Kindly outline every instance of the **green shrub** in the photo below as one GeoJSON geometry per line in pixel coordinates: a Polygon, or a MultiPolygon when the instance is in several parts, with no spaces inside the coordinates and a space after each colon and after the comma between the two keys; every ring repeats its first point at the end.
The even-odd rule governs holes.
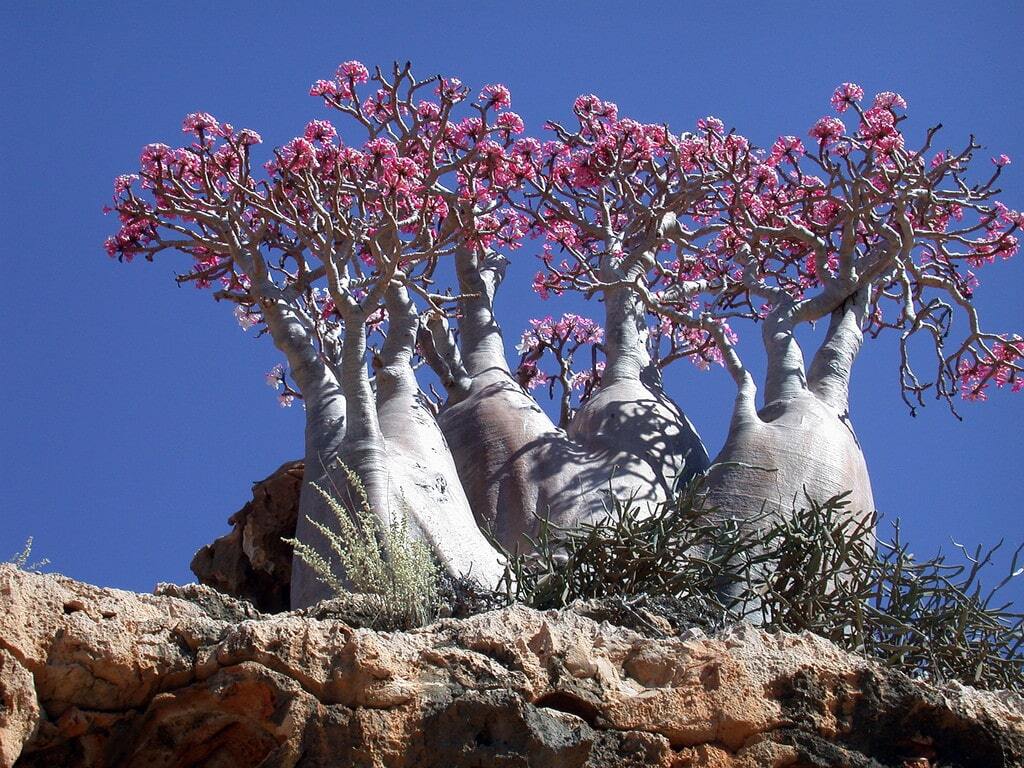
{"type": "Polygon", "coordinates": [[[409,628],[428,623],[437,612],[439,570],[427,544],[409,537],[408,516],[405,512],[394,516],[389,525],[382,524],[373,513],[363,483],[356,473],[339,461],[338,466],[348,482],[344,499],[336,486],[331,493],[320,486],[314,486],[324,499],[334,515],[334,528],[308,518],[324,537],[336,559],[336,564],[307,544],[294,539],[285,539],[294,551],[337,596],[353,593],[376,597],[380,609],[374,625],[378,629],[409,628]]]}
{"type": "Polygon", "coordinates": [[[544,522],[530,552],[504,553],[508,564],[500,592],[506,602],[521,602],[540,609],[559,608],[576,600],[596,598],[654,598],[656,606],[671,598],[674,617],[712,630],[743,618],[772,631],[812,631],[851,651],[863,653],[914,676],[940,681],[955,680],[980,687],[1024,688],[1024,617],[998,598],[1006,585],[1023,571],[1017,568],[1021,548],[1012,556],[1009,575],[986,592],[978,579],[1001,545],[969,551],[957,544],[960,562],[949,562],[944,554],[918,561],[902,540],[898,521],[890,541],[875,540],[876,519],[851,516],[846,493],[822,502],[811,499],[787,516],[767,515],[741,524],[707,505],[704,478],[697,478],[669,501],[649,508],[633,499],[616,501],[605,518],[565,530],[544,522]]]}

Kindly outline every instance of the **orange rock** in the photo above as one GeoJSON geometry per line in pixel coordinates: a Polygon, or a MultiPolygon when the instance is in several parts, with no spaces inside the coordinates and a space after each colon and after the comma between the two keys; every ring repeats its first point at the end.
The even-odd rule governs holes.
{"type": "Polygon", "coordinates": [[[315,609],[267,616],[203,586],[163,587],[161,595],[139,595],[1,566],[0,576],[0,768],[58,766],[73,768],[188,766],[246,768],[258,766],[558,766],[644,766],[722,768],[817,765],[912,766],[958,764],[998,767],[1024,765],[1024,709],[1018,696],[955,685],[935,686],[909,680],[811,634],[770,634],[742,624],[713,636],[653,637],[586,617],[577,609],[543,612],[514,607],[401,633],[356,629],[315,609]]]}

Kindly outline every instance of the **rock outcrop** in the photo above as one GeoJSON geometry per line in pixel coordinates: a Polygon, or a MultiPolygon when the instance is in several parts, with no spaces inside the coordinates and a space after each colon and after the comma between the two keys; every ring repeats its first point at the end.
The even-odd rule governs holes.
{"type": "Polygon", "coordinates": [[[0,766],[32,767],[295,766],[715,766],[911,766],[1019,766],[1024,764],[1024,705],[1017,695],[914,682],[809,634],[770,634],[742,625],[709,637],[697,630],[660,638],[597,620],[587,607],[548,613],[513,607],[399,634],[357,629],[332,615],[329,607],[269,616],[204,586],[159,587],[156,595],[134,594],[1,566],[0,588],[0,766]]]}
{"type": "Polygon", "coordinates": [[[200,549],[192,560],[191,567],[199,582],[227,594],[250,602],[263,612],[278,612],[288,610],[291,576],[292,548],[281,540],[295,535],[304,466],[301,460],[284,464],[268,477],[253,484],[252,500],[228,519],[228,524],[234,527],[231,532],[200,549]]]}

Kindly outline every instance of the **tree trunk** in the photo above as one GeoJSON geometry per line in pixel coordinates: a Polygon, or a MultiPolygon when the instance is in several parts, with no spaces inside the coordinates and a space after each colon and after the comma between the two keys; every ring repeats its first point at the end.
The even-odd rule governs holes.
{"type": "MultiPolygon", "coordinates": [[[[364,319],[356,314],[346,319],[341,368],[342,385],[345,394],[347,430],[334,455],[361,479],[371,511],[381,526],[387,527],[405,515],[410,535],[425,541],[444,570],[453,576],[470,576],[486,586],[495,586],[504,571],[496,552],[477,528],[445,441],[430,412],[423,406],[410,363],[417,323],[416,312],[403,288],[390,288],[387,297],[390,320],[387,338],[375,365],[377,369],[377,393],[371,388],[366,365],[366,331],[364,319]]],[[[329,596],[326,588],[303,563],[300,571],[305,577],[297,586],[293,578],[292,607],[303,607],[329,596]]],[[[328,527],[335,527],[332,513],[313,488],[314,503],[300,502],[300,512],[328,527]]],[[[348,481],[331,458],[327,475],[317,478],[326,491],[345,494],[348,481]]],[[[326,542],[305,515],[299,521],[296,537],[327,553],[326,542]]]]}
{"type": "Polygon", "coordinates": [[[715,459],[709,477],[709,500],[726,516],[750,521],[763,510],[784,514],[805,504],[805,494],[815,500],[824,501],[842,492],[852,491],[849,509],[853,515],[870,514],[874,509],[870,481],[862,451],[847,414],[838,411],[812,392],[804,391],[801,395],[767,404],[752,418],[733,418],[725,445],[715,459]]]}
{"type": "Polygon", "coordinates": [[[874,513],[874,503],[865,460],[847,411],[850,370],[862,342],[861,324],[866,306],[862,296],[848,301],[834,311],[824,342],[813,360],[809,376],[804,373],[802,358],[790,326],[769,317],[764,334],[768,357],[764,407],[756,413],[738,401],[725,445],[716,458],[709,477],[709,501],[721,509],[721,514],[750,522],[764,510],[784,515],[805,504],[805,495],[820,502],[846,491],[851,491],[849,513],[857,518],[874,513]]]}
{"type": "MultiPolygon", "coordinates": [[[[319,534],[308,521],[312,519],[322,521],[329,519],[330,512],[322,497],[313,486],[324,482],[324,475],[337,456],[345,437],[346,401],[336,377],[319,356],[307,329],[297,315],[283,303],[275,302],[264,306],[264,315],[274,343],[287,359],[291,375],[303,397],[305,412],[305,426],[304,475],[299,504],[296,537],[303,542],[319,541],[319,534]]],[[[330,596],[327,587],[318,580],[315,573],[299,558],[294,558],[291,583],[291,606],[298,607],[311,604],[330,596]]]]}
{"type": "Polygon", "coordinates": [[[607,362],[599,388],[577,413],[569,426],[569,436],[594,455],[606,466],[615,494],[621,498],[633,495],[640,499],[659,500],[669,497],[676,479],[685,481],[707,468],[707,452],[692,425],[679,408],[663,392],[659,371],[652,365],[646,346],[646,327],[643,310],[628,286],[605,291],[606,339],[607,362]]]}
{"type": "Polygon", "coordinates": [[[389,333],[377,362],[377,414],[392,477],[390,501],[408,514],[410,532],[427,542],[446,571],[453,576],[469,576],[487,587],[495,587],[504,571],[496,552],[477,525],[446,441],[433,415],[425,406],[411,366],[411,359],[418,323],[416,312],[404,288],[393,287],[388,291],[389,333]]]}
{"type": "Polygon", "coordinates": [[[493,310],[494,295],[503,277],[505,262],[494,255],[483,260],[476,254],[460,250],[456,259],[460,288],[465,297],[460,301],[460,375],[445,382],[450,398],[436,419],[451,449],[461,482],[480,527],[486,528],[505,547],[511,550],[528,546],[523,534],[536,535],[543,517],[561,525],[571,525],[604,509],[603,491],[607,482],[607,472],[564,434],[513,377],[507,364],[501,330],[493,310]]]}

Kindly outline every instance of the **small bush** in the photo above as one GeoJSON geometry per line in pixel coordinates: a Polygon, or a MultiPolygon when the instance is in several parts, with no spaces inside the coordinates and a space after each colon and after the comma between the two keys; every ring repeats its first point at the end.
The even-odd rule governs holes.
{"type": "Polygon", "coordinates": [[[676,618],[714,630],[738,619],[750,620],[769,631],[812,631],[851,651],[863,653],[911,675],[938,681],[956,680],[982,688],[1024,688],[1024,614],[1016,613],[998,597],[1009,581],[1022,573],[1017,567],[1020,548],[1013,554],[1009,576],[985,592],[978,578],[1001,545],[969,551],[957,544],[960,562],[949,562],[945,555],[917,561],[902,540],[898,521],[890,541],[875,540],[876,519],[851,516],[846,493],[822,502],[811,499],[789,516],[766,515],[743,523],[707,506],[704,478],[696,478],[671,500],[649,509],[632,499],[616,502],[605,518],[567,530],[544,522],[530,553],[504,553],[508,564],[500,591],[502,599],[548,610],[591,598],[672,598],[676,618]]]}
{"type": "Polygon", "coordinates": [[[2,563],[12,565],[16,568],[27,571],[37,573],[43,568],[50,564],[49,558],[36,561],[31,560],[34,541],[34,537],[29,536],[23,548],[20,552],[14,554],[7,560],[2,563]]]}
{"type": "Polygon", "coordinates": [[[378,597],[379,613],[374,625],[378,629],[410,628],[428,623],[437,612],[439,570],[427,545],[409,536],[407,514],[396,515],[388,525],[382,524],[372,512],[364,485],[356,473],[339,461],[338,465],[347,480],[346,500],[336,487],[333,494],[320,486],[314,486],[327,503],[334,515],[335,529],[309,519],[325,538],[337,560],[337,567],[314,548],[296,539],[285,539],[295,552],[336,595],[358,593],[378,597]]]}

